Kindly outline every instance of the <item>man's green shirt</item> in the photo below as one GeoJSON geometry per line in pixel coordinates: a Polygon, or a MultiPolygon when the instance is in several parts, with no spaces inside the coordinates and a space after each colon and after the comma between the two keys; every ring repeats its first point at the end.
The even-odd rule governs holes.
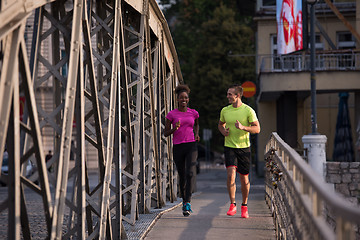
{"type": "Polygon", "coordinates": [[[239,108],[235,108],[231,105],[226,106],[221,110],[220,117],[220,121],[226,124],[225,128],[229,128],[229,135],[225,137],[225,146],[233,148],[245,148],[250,147],[250,133],[236,128],[235,125],[237,119],[242,125],[246,126],[250,126],[250,123],[253,122],[258,121],[255,111],[249,106],[243,103],[239,108]]]}

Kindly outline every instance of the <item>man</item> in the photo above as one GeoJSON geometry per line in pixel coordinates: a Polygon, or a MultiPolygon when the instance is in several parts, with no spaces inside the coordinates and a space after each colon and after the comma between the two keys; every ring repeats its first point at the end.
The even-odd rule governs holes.
{"type": "Polygon", "coordinates": [[[236,172],[240,173],[241,189],[242,195],[241,218],[249,218],[247,204],[250,187],[250,183],[248,177],[250,169],[251,160],[250,141],[250,133],[254,134],[260,132],[260,125],[255,112],[252,108],[242,102],[241,98],[243,93],[243,88],[239,85],[231,85],[227,92],[227,97],[230,104],[222,109],[220,115],[220,120],[218,126],[219,131],[225,136],[224,150],[225,156],[225,162],[227,170],[227,186],[230,199],[230,207],[227,215],[232,216],[236,214],[237,210],[235,199],[236,186],[235,182],[236,176],[236,172]]]}

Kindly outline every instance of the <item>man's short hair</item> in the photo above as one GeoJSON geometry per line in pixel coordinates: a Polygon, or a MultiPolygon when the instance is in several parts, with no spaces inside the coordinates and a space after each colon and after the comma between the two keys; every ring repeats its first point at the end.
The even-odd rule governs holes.
{"type": "Polygon", "coordinates": [[[240,97],[244,96],[243,95],[243,87],[241,85],[237,84],[232,84],[229,88],[229,89],[231,88],[235,89],[235,93],[238,94],[240,94],[240,97]]]}

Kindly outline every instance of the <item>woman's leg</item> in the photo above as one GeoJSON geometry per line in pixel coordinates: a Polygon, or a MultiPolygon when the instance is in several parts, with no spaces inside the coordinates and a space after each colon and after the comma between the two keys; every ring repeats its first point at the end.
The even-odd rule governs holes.
{"type": "Polygon", "coordinates": [[[187,143],[186,155],[185,162],[186,162],[185,166],[186,170],[186,176],[185,193],[184,202],[190,202],[191,200],[192,193],[194,188],[194,180],[196,172],[196,163],[198,154],[196,141],[191,143],[187,143]]]}
{"type": "Polygon", "coordinates": [[[185,157],[183,144],[178,144],[173,146],[173,158],[178,172],[179,178],[179,185],[181,197],[183,198],[183,200],[184,202],[185,192],[186,177],[185,172],[185,157]]]}

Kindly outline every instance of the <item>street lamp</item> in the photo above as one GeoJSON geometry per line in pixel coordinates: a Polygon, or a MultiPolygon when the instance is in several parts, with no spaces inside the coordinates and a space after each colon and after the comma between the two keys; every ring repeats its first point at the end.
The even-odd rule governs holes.
{"type": "Polygon", "coordinates": [[[311,116],[312,130],[312,134],[318,134],[317,129],[317,123],[316,102],[316,87],[315,66],[315,5],[317,1],[318,0],[307,0],[307,3],[310,4],[310,55],[311,85],[311,116]]]}
{"type": "Polygon", "coordinates": [[[324,135],[320,135],[317,131],[316,101],[316,89],[315,66],[315,8],[316,0],[307,0],[307,3],[310,4],[310,54],[311,76],[311,112],[312,132],[311,134],[303,136],[302,140],[304,144],[304,149],[307,149],[307,156],[308,162],[312,169],[314,169],[320,176],[324,177],[325,173],[324,166],[326,162],[325,145],[328,138],[324,135]]]}

